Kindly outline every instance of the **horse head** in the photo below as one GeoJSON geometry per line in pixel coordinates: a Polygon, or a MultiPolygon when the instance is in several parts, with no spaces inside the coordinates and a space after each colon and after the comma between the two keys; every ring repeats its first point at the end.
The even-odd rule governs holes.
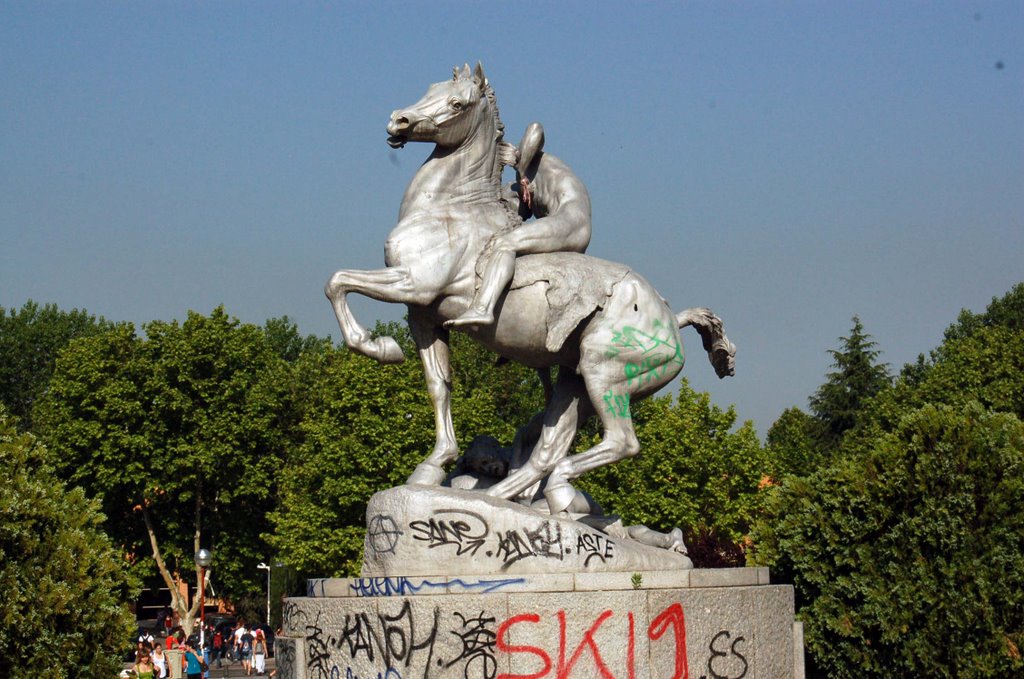
{"type": "Polygon", "coordinates": [[[468,63],[461,69],[455,66],[453,79],[431,85],[424,96],[412,106],[394,111],[387,126],[388,144],[393,148],[400,148],[410,141],[432,142],[443,148],[455,148],[475,137],[480,130],[490,129],[493,133],[492,139],[500,138],[502,129],[493,95],[480,62],[471,73],[468,63]]]}

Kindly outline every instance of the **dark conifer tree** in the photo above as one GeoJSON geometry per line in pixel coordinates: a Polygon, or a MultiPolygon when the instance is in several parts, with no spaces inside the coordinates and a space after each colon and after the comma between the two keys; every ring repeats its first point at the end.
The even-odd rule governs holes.
{"type": "Polygon", "coordinates": [[[877,362],[881,352],[874,347],[878,346],[865,331],[859,317],[855,315],[849,336],[839,338],[843,342],[841,349],[828,351],[833,358],[833,370],[827,374],[827,380],[809,400],[811,411],[820,425],[818,434],[819,442],[826,450],[834,449],[844,434],[856,425],[858,416],[866,402],[892,383],[887,364],[877,362]]]}

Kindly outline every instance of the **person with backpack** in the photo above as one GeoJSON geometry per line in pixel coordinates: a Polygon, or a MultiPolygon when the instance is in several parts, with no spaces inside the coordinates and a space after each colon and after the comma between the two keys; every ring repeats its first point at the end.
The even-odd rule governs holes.
{"type": "Polygon", "coordinates": [[[267,653],[267,643],[262,629],[257,629],[253,646],[253,668],[259,676],[265,675],[265,660],[267,653]]]}
{"type": "Polygon", "coordinates": [[[212,657],[216,662],[218,668],[222,666],[222,661],[224,653],[224,641],[222,632],[218,629],[214,632],[212,644],[213,644],[213,653],[212,657]]]}
{"type": "Polygon", "coordinates": [[[254,639],[251,631],[247,628],[243,628],[243,634],[239,637],[240,645],[240,653],[242,665],[245,671],[247,676],[251,676],[252,672],[252,666],[253,644],[254,639]]]}

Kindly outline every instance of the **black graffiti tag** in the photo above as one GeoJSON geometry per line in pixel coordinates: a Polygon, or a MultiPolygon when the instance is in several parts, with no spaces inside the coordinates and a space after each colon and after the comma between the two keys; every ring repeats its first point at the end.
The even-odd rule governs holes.
{"type": "Polygon", "coordinates": [[[477,617],[467,617],[458,612],[453,613],[461,620],[461,629],[449,631],[461,641],[462,649],[460,655],[446,665],[450,667],[462,661],[466,661],[462,677],[469,679],[476,677],[483,679],[494,679],[497,671],[497,662],[494,656],[496,634],[492,628],[497,619],[490,617],[485,617],[482,610],[477,617]]]}
{"type": "Polygon", "coordinates": [[[298,626],[302,622],[306,620],[306,614],[296,602],[286,600],[282,606],[282,620],[284,629],[290,629],[298,626]]]}
{"type": "Polygon", "coordinates": [[[560,523],[546,521],[534,530],[524,529],[526,535],[535,556],[562,560],[564,556],[564,550],[562,544],[562,532],[560,523]]]}
{"type": "Polygon", "coordinates": [[[590,560],[595,558],[600,560],[603,563],[614,557],[614,543],[602,535],[587,533],[581,533],[578,537],[576,546],[578,554],[585,555],[584,566],[589,565],[590,560]]]}
{"type": "Polygon", "coordinates": [[[279,638],[275,641],[276,645],[275,655],[276,659],[278,676],[281,679],[296,679],[295,671],[296,669],[296,644],[294,640],[286,640],[279,638]]]}
{"type": "Polygon", "coordinates": [[[307,668],[308,675],[317,679],[331,679],[332,675],[331,655],[328,645],[328,640],[324,639],[324,631],[320,626],[320,613],[318,612],[315,623],[311,625],[306,625],[307,647],[306,654],[308,659],[307,668]]]}
{"type": "Polygon", "coordinates": [[[477,513],[463,510],[439,510],[429,519],[410,522],[409,526],[415,540],[427,542],[430,549],[445,546],[455,546],[457,557],[466,554],[474,555],[484,544],[489,532],[489,526],[483,517],[477,513]]]}
{"type": "MultiPolygon", "coordinates": [[[[515,529],[504,532],[496,531],[497,545],[494,555],[503,561],[502,570],[506,569],[518,561],[530,557],[548,558],[562,560],[564,556],[561,527],[558,523],[545,521],[534,529],[524,528],[520,531],[515,529]]],[[[493,555],[488,551],[487,556],[493,555]]]]}
{"type": "Polygon", "coordinates": [[[377,514],[368,519],[366,542],[375,555],[394,554],[399,538],[403,533],[398,527],[396,522],[390,515],[382,514],[377,514]]]}
{"type": "Polygon", "coordinates": [[[742,679],[747,674],[748,664],[745,657],[736,647],[746,639],[742,636],[738,636],[729,644],[730,633],[725,630],[721,630],[713,637],[709,645],[711,653],[707,665],[708,675],[702,676],[701,679],[742,679]],[[738,663],[730,656],[735,656],[743,666],[738,668],[738,663]],[[722,643],[718,643],[720,639],[725,639],[722,643]]]}
{"type": "MultiPolygon", "coordinates": [[[[403,663],[407,668],[419,651],[426,651],[426,667],[433,656],[440,614],[440,610],[435,608],[429,624],[429,633],[417,636],[417,627],[410,601],[405,601],[395,616],[379,613],[374,621],[367,613],[346,614],[339,646],[347,645],[350,657],[354,660],[361,652],[371,664],[379,655],[384,665],[390,667],[403,663]]],[[[422,633],[422,623],[419,628],[422,633]]]]}

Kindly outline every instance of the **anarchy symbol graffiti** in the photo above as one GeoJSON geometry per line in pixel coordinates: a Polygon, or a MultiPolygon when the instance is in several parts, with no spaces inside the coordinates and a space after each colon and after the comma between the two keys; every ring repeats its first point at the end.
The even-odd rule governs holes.
{"type": "Polygon", "coordinates": [[[370,518],[368,522],[367,543],[375,555],[388,554],[394,554],[399,537],[403,534],[391,516],[382,514],[377,514],[370,518]]]}

